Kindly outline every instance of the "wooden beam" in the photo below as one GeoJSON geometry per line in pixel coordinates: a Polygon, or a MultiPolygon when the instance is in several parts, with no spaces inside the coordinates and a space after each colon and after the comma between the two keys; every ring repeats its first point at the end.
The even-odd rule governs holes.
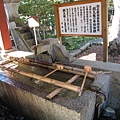
{"type": "MultiPolygon", "coordinates": [[[[69,66],[62,65],[60,64],[56,64],[54,63],[50,65],[40,64],[38,60],[37,64],[36,62],[33,62],[33,60],[30,60],[26,58],[22,58],[14,57],[10,56],[9,59],[13,61],[21,62],[25,64],[37,66],[39,66],[52,69],[56,69],[57,66],[63,66],[63,69],[59,69],[59,71],[63,71],[63,72],[75,74],[79,75],[84,76],[84,72],[85,74],[84,70],[80,69],[81,68],[76,68],[69,66]]],[[[94,79],[97,74],[98,73],[94,71],[90,71],[87,77],[94,79]]]]}
{"type": "MultiPolygon", "coordinates": [[[[84,72],[86,72],[82,69],[69,66],[63,65],[65,69],[71,70],[75,71],[84,72]]],[[[98,72],[92,71],[88,72],[94,75],[98,74],[96,73],[98,72]]],[[[56,66],[60,64],[58,64],[54,63],[51,65],[56,66]]]]}
{"type": "MultiPolygon", "coordinates": [[[[65,68],[58,71],[62,71],[68,73],[75,74],[79,75],[84,76],[84,72],[76,71],[69,69],[68,69],[65,68]]],[[[25,64],[37,66],[45,67],[46,68],[55,69],[55,66],[51,66],[42,64],[34,63],[35,62],[31,62],[27,63],[23,63],[25,64]]],[[[95,78],[97,74],[97,71],[95,75],[94,73],[94,75],[89,73],[87,77],[92,78],[90,79],[95,79],[95,78]]]]}
{"type": "Polygon", "coordinates": [[[102,9],[103,7],[102,11],[103,17],[102,15],[103,22],[102,20],[103,23],[103,27],[102,25],[103,29],[102,28],[103,36],[103,62],[108,62],[108,1],[107,0],[103,0],[102,5],[102,9]]]}
{"type": "MultiPolygon", "coordinates": [[[[62,89],[61,87],[56,89],[48,95],[47,94],[46,98],[51,99],[54,97],[59,93],[61,93],[59,92],[63,90],[63,87],[62,89]]],[[[69,83],[69,84],[73,82],[78,78],[80,77],[80,75],[76,75],[74,76],[65,83],[69,83]]]]}

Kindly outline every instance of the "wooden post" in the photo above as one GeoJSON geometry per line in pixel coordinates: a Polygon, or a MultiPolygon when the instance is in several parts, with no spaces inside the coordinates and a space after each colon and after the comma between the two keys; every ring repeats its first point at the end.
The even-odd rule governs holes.
{"type": "Polygon", "coordinates": [[[103,26],[101,27],[103,27],[102,31],[103,37],[103,62],[108,62],[108,3],[107,5],[108,1],[107,0],[103,0],[102,4],[103,2],[102,7],[103,8],[102,11],[103,17],[102,15],[103,19],[102,17],[103,21],[101,22],[103,22],[103,26]]]}
{"type": "Polygon", "coordinates": [[[59,23],[60,23],[59,19],[60,21],[59,16],[59,12],[56,5],[54,7],[55,15],[56,27],[56,33],[60,43],[62,44],[62,39],[60,34],[60,30],[59,23]]]}
{"type": "Polygon", "coordinates": [[[36,45],[38,45],[36,32],[35,26],[33,29],[34,33],[35,41],[36,45]]]}
{"type": "Polygon", "coordinates": [[[60,39],[59,40],[62,45],[62,36],[58,38],[60,39]]]}
{"type": "Polygon", "coordinates": [[[7,20],[5,11],[4,6],[3,0],[0,0],[0,29],[2,40],[3,45],[4,49],[4,50],[8,50],[12,48],[12,44],[10,38],[10,34],[8,28],[7,20]]]}

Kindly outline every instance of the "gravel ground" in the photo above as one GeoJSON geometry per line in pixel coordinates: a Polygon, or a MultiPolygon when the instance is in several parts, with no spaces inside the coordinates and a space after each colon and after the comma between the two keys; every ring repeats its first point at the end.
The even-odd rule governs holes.
{"type": "MultiPolygon", "coordinates": [[[[81,53],[75,56],[80,59],[94,60],[95,60],[95,59],[99,61],[103,61],[103,46],[101,45],[92,45],[92,46],[88,48],[88,49],[81,53]]],[[[120,54],[119,56],[115,56],[109,55],[108,57],[108,61],[113,63],[117,63],[120,64],[120,54]]]]}
{"type": "Polygon", "coordinates": [[[13,111],[7,107],[2,104],[4,103],[0,103],[0,120],[29,120],[24,118],[26,117],[23,117],[23,115],[18,114],[14,111],[13,111]]]}

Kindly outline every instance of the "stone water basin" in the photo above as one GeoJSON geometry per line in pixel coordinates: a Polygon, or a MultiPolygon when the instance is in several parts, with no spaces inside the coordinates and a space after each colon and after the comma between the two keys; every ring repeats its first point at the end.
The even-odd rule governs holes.
{"type": "MultiPolygon", "coordinates": [[[[7,75],[11,78],[15,79],[16,80],[24,83],[35,87],[38,88],[39,88],[43,91],[49,94],[51,92],[57,88],[59,87],[51,84],[36,80],[37,79],[26,77],[28,76],[24,76],[16,73],[7,72],[7,75]]],[[[44,76],[54,70],[42,67],[38,67],[22,64],[19,63],[18,67],[16,69],[22,70],[23,71],[32,73],[37,74],[43,76],[44,76]]],[[[48,76],[50,78],[63,82],[65,82],[74,76],[76,74],[67,73],[59,71],[57,71],[48,76]]],[[[63,89],[57,96],[61,97],[72,98],[77,98],[79,93],[77,92],[72,91],[67,89],[63,89]]],[[[85,84],[83,91],[84,92],[85,90],[89,90],[91,84],[94,80],[95,79],[87,78],[85,84]]],[[[82,84],[82,83],[84,76],[81,76],[75,80],[72,84],[77,86],[81,86],[82,84]]]]}
{"type": "MultiPolygon", "coordinates": [[[[21,111],[23,115],[28,116],[33,120],[61,120],[65,119],[66,120],[91,120],[93,119],[96,101],[96,93],[92,91],[89,91],[90,86],[95,80],[87,78],[83,91],[81,96],[78,96],[79,93],[67,89],[63,89],[60,93],[50,100],[46,99],[46,96],[58,87],[41,81],[37,83],[36,82],[37,80],[22,75],[16,74],[18,73],[5,72],[5,77],[1,77],[0,86],[0,99],[1,99],[8,104],[15,108],[19,111],[21,111]]],[[[17,69],[28,72],[34,73],[43,76],[47,74],[53,70],[37,66],[31,66],[23,64],[17,64],[19,65],[15,68],[17,69]]],[[[73,74],[61,72],[58,71],[49,76],[49,77],[60,81],[65,82],[69,79],[74,76],[73,74]]],[[[82,75],[71,84],[78,86],[81,86],[83,79],[82,75]]]]}

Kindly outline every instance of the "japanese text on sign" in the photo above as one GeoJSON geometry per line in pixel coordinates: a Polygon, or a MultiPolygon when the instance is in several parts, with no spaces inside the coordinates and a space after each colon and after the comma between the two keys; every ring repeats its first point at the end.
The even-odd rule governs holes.
{"type": "Polygon", "coordinates": [[[63,7],[59,7],[60,22],[60,26],[61,34],[78,34],[89,35],[87,34],[92,35],[102,35],[102,29],[101,25],[102,27],[101,14],[101,2],[96,2],[94,3],[83,4],[77,5],[67,6],[63,7]]]}

